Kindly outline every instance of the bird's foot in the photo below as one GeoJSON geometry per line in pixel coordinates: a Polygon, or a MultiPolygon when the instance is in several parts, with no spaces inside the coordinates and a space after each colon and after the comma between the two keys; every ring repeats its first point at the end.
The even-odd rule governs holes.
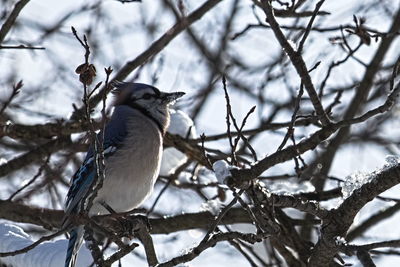
{"type": "Polygon", "coordinates": [[[114,211],[111,206],[104,202],[102,202],[103,207],[107,209],[110,213],[107,217],[114,219],[120,224],[121,234],[129,238],[133,238],[134,234],[144,227],[146,227],[146,230],[149,231],[151,230],[151,226],[148,217],[144,215],[137,213],[142,213],[146,211],[142,209],[136,209],[126,213],[118,213],[114,211]]]}
{"type": "Polygon", "coordinates": [[[151,229],[151,224],[150,226],[149,219],[144,215],[137,215],[139,214],[131,215],[124,215],[118,214],[118,216],[111,216],[111,218],[118,222],[119,226],[118,228],[120,229],[119,234],[128,238],[132,239],[138,231],[144,228],[148,231],[151,229]]]}

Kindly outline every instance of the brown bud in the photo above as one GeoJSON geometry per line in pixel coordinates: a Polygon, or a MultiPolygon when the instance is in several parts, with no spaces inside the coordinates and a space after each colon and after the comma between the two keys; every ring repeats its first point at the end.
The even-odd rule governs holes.
{"type": "Polygon", "coordinates": [[[87,71],[83,72],[83,73],[79,75],[79,79],[82,83],[86,85],[90,85],[93,81],[93,77],[90,73],[89,71],[87,71]]]}
{"type": "Polygon", "coordinates": [[[82,83],[86,85],[90,85],[93,81],[93,80],[96,75],[96,69],[94,65],[93,64],[89,64],[83,63],[76,68],[75,72],[78,74],[79,74],[79,79],[82,83]]]}
{"type": "Polygon", "coordinates": [[[76,68],[75,72],[78,74],[80,74],[84,72],[87,68],[87,64],[85,63],[84,63],[80,65],[76,68]]]}

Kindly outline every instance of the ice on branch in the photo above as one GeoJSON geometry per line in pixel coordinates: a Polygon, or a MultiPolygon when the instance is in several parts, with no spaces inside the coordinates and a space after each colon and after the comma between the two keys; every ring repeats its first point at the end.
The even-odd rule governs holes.
{"type": "Polygon", "coordinates": [[[8,161],[4,158],[0,158],[0,166],[6,164],[7,164],[8,161]]]}
{"type": "Polygon", "coordinates": [[[356,172],[356,173],[350,175],[345,178],[345,182],[342,186],[342,194],[344,199],[348,198],[352,193],[366,183],[370,181],[371,177],[371,175],[367,173],[360,172],[356,172]]]}
{"type": "Polygon", "coordinates": [[[304,181],[299,183],[295,182],[277,182],[274,181],[270,182],[266,182],[264,183],[266,188],[271,192],[276,194],[285,195],[289,195],[303,193],[311,192],[315,191],[315,189],[313,185],[308,181],[304,181]]]}
{"type": "Polygon", "coordinates": [[[347,244],[347,243],[344,237],[338,236],[335,237],[335,242],[337,246],[346,246],[347,244]]]}
{"type": "Polygon", "coordinates": [[[385,163],[383,168],[388,168],[396,166],[399,164],[400,164],[400,156],[396,155],[387,155],[385,158],[385,163]]]}
{"type": "MultiPolygon", "coordinates": [[[[171,134],[178,135],[184,138],[196,138],[196,130],[193,122],[189,116],[185,113],[179,110],[170,109],[170,113],[171,117],[170,125],[167,131],[171,134]]],[[[175,170],[185,162],[187,158],[183,153],[174,148],[170,147],[165,149],[164,149],[163,153],[161,166],[160,171],[160,175],[167,176],[175,172],[175,170]]]]}
{"type": "Polygon", "coordinates": [[[342,186],[342,190],[343,198],[345,199],[349,197],[353,192],[365,184],[369,182],[373,181],[374,177],[381,172],[389,168],[394,167],[400,164],[400,156],[396,155],[389,155],[385,157],[385,163],[382,168],[378,168],[374,171],[370,173],[357,172],[346,177],[345,181],[342,186]]]}

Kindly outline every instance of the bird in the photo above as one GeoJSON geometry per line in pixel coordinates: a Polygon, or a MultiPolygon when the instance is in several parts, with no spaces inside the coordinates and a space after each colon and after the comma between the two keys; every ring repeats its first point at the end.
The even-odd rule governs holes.
{"type": "MultiPolygon", "coordinates": [[[[162,154],[163,138],[170,121],[169,106],[186,93],[182,92],[163,92],[153,86],[141,83],[121,82],[114,82],[112,92],[115,96],[113,105],[114,109],[110,119],[104,127],[104,132],[100,131],[97,135],[97,139],[103,144],[104,164],[104,176],[103,185],[98,191],[88,212],[89,216],[110,214],[109,207],[116,212],[126,212],[139,206],[151,193],[159,173],[162,154]]],[[[71,226],[71,216],[82,212],[90,195],[93,191],[94,184],[97,176],[97,171],[95,163],[96,151],[94,142],[89,148],[82,164],[75,174],[71,178],[70,187],[66,197],[62,227],[69,230],[69,239],[65,262],[65,267],[75,267],[77,254],[83,242],[84,226],[71,226]]]]}

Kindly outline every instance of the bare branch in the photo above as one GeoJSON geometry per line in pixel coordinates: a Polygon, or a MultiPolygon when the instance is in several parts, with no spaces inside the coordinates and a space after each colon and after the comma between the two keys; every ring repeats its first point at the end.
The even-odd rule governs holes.
{"type": "Polygon", "coordinates": [[[30,0],[19,0],[15,5],[12,11],[0,29],[0,44],[3,43],[4,40],[6,36],[14,24],[18,16],[21,11],[29,1],[30,0]]]}

